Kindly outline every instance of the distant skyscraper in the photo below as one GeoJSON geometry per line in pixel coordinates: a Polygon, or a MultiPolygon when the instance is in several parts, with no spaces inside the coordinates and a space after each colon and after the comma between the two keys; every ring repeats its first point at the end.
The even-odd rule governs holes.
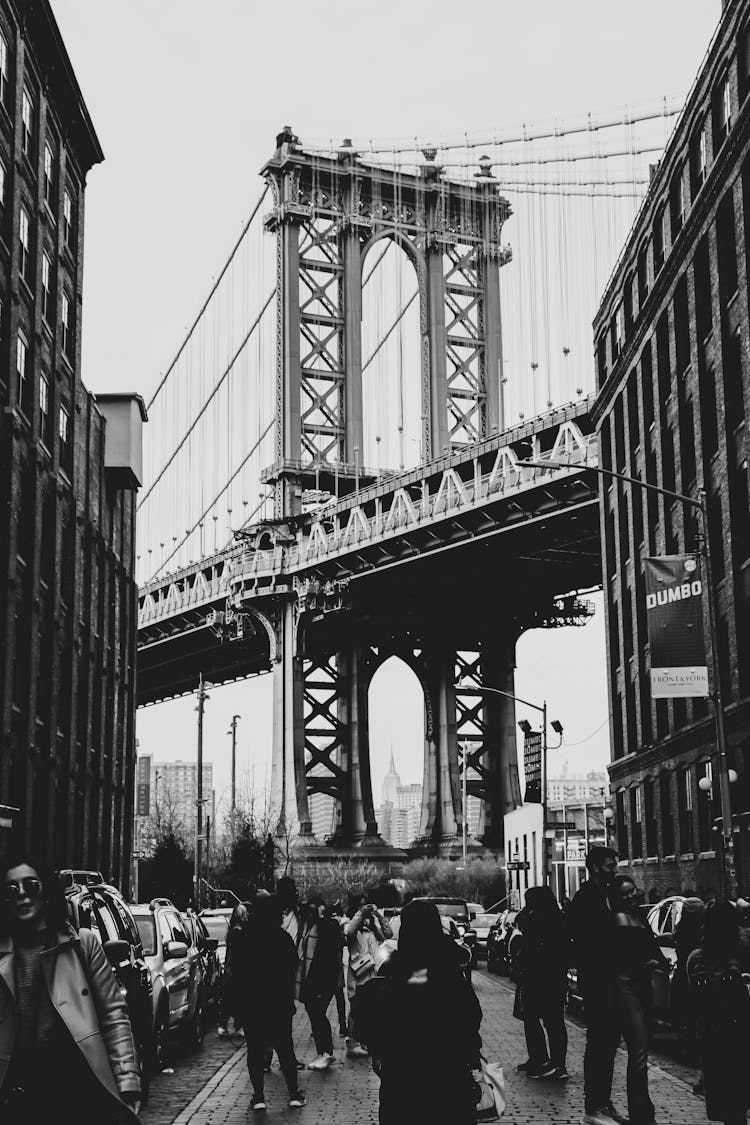
{"type": "Polygon", "coordinates": [[[401,785],[401,779],[395,767],[393,751],[391,748],[390,764],[388,772],[384,778],[381,793],[381,804],[384,806],[390,803],[394,808],[397,804],[397,800],[398,790],[401,785]]]}
{"type": "MultiPolygon", "coordinates": [[[[152,798],[152,815],[159,817],[164,822],[170,822],[175,831],[182,835],[188,845],[192,844],[195,833],[196,811],[196,785],[197,763],[178,760],[174,762],[153,763],[152,798]]],[[[204,820],[206,815],[211,818],[211,834],[215,833],[215,796],[213,792],[213,765],[209,763],[203,765],[203,794],[208,803],[204,807],[204,820]]]]}

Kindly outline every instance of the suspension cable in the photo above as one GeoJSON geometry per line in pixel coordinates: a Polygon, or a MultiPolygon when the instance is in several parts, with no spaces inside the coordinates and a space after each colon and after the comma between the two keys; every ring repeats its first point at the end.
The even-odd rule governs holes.
{"type": "Polygon", "coordinates": [[[181,540],[148,580],[152,581],[180,549],[199,526],[221,497],[225,493],[274,426],[277,419],[272,418],[253,446],[229,479],[206,507],[192,526],[181,540]]]}
{"type": "Polygon", "coordinates": [[[257,316],[219,379],[178,443],[137,506],[138,511],[147,500],[183,447],[199,421],[218,392],[223,383],[231,371],[238,358],[250,339],[276,294],[276,287],[274,286],[257,316]]]}
{"type": "Polygon", "coordinates": [[[195,319],[147,405],[147,410],[150,410],[158,395],[172,372],[223,278],[253,221],[269,189],[268,183],[266,184],[227,259],[195,319]]]}

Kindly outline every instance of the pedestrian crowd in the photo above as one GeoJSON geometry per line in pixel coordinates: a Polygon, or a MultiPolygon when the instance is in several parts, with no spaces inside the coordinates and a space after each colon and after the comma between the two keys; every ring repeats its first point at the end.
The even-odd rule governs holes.
{"type": "MultiPolygon", "coordinates": [[[[273,895],[262,890],[234,909],[228,930],[225,984],[219,1030],[244,1034],[253,1111],[266,1110],[266,1080],[276,1055],[292,1109],[306,1105],[300,1070],[326,1071],[336,1059],[329,1010],[334,1003],[346,1057],[369,1060],[380,1080],[379,1117],[381,1125],[428,1121],[434,1125],[474,1125],[492,1071],[482,1053],[480,1004],[464,973],[459,947],[445,931],[435,902],[415,898],[399,912],[397,943],[388,920],[367,894],[345,906],[313,896],[301,904],[293,879],[281,878],[273,895]],[[308,1064],[296,1058],[291,1026],[298,1003],[305,1008],[317,1054],[308,1064]]],[[[0,866],[0,1122],[9,1125],[72,1116],[79,1125],[118,1125],[137,1120],[141,1095],[139,1067],[126,1005],[100,943],[85,928],[76,933],[67,922],[62,884],[43,864],[22,855],[0,866]]],[[[670,967],[638,904],[633,879],[617,873],[617,854],[597,846],[586,857],[589,877],[563,912],[549,886],[528,888],[509,947],[516,988],[514,1015],[523,1021],[528,1055],[516,1068],[530,1080],[567,1081],[565,1012],[569,968],[576,965],[587,1029],[584,1063],[584,1125],[655,1125],[648,1080],[649,1041],[653,1023],[652,972],[670,967]],[[612,1102],[614,1059],[622,1038],[627,1048],[627,1119],[619,1114],[612,1102]]],[[[730,1125],[744,1125],[750,1104],[750,991],[750,929],[741,904],[687,900],[677,932],[675,984],[681,1023],[700,1060],[707,1117],[730,1125]]]]}

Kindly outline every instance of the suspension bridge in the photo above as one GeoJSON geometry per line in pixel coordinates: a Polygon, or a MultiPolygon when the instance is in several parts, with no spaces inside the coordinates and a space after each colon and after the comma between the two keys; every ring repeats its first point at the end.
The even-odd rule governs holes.
{"type": "Polygon", "coordinates": [[[461,837],[460,772],[465,758],[470,793],[482,802],[478,836],[486,847],[503,847],[503,814],[519,803],[513,700],[482,692],[490,685],[512,693],[515,643],[525,629],[584,623],[593,610],[577,592],[601,585],[595,443],[589,413],[593,383],[591,316],[681,106],[667,98],[654,107],[429,143],[302,140],[285,127],[262,171],[264,189],[151,400],[144,490],[139,503],[139,704],[148,704],[195,690],[200,674],[216,683],[270,671],[274,678],[273,806],[310,849],[387,856],[375,818],[369,760],[368,685],[378,666],[396,654],[417,673],[425,698],[424,797],[417,849],[453,855],[461,837]],[[310,801],[330,802],[332,831],[327,848],[312,836],[310,801]]]}

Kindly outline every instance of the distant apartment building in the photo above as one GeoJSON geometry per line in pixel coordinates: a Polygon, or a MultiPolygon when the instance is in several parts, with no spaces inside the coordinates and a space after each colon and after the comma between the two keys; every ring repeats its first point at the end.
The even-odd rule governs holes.
{"type": "MultiPolygon", "coordinates": [[[[166,826],[182,838],[189,848],[193,844],[196,826],[196,791],[197,763],[178,760],[174,762],[154,762],[150,756],[146,755],[139,758],[136,793],[136,825],[135,832],[138,850],[147,855],[153,846],[156,831],[166,826]],[[146,770],[149,774],[149,799],[145,800],[143,788],[146,784],[146,770]]],[[[213,790],[213,765],[209,763],[203,765],[204,827],[206,816],[210,817],[210,825],[215,826],[215,794],[213,790]]]]}
{"type": "Polygon", "coordinates": [[[381,790],[381,805],[376,811],[376,817],[380,834],[385,842],[402,849],[410,847],[418,835],[421,820],[423,787],[420,783],[402,784],[400,775],[396,769],[392,751],[389,769],[384,779],[381,790]]]}
{"type": "Polygon", "coordinates": [[[601,802],[603,797],[608,791],[608,779],[603,772],[591,771],[583,776],[571,776],[549,777],[547,783],[547,801],[554,803],[566,803],[601,802]]]}

